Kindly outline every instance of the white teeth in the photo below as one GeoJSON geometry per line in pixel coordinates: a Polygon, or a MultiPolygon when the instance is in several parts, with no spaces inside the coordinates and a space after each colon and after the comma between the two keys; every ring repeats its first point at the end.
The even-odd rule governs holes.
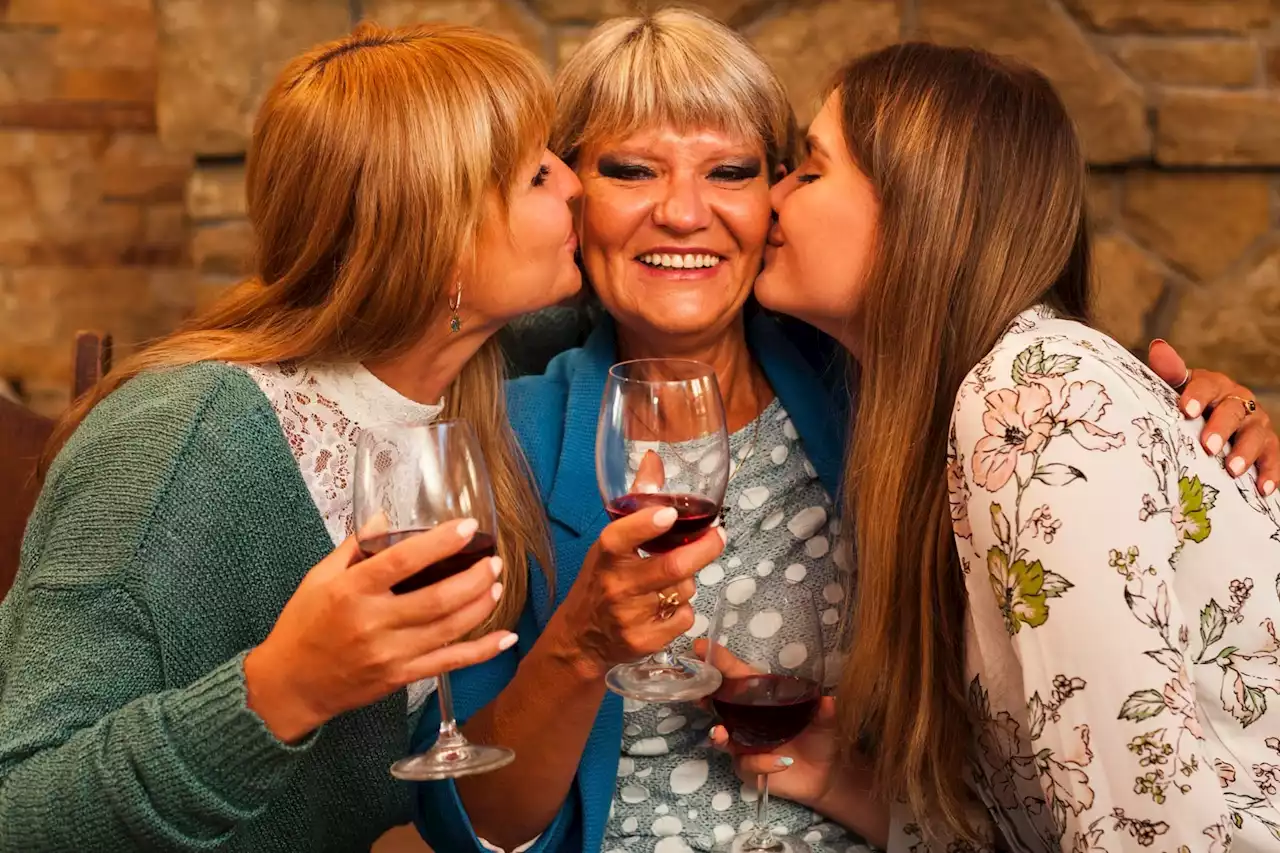
{"type": "Polygon", "coordinates": [[[680,269],[708,268],[718,265],[722,259],[717,255],[694,254],[675,255],[651,253],[639,256],[639,260],[648,265],[661,268],[680,269]]]}

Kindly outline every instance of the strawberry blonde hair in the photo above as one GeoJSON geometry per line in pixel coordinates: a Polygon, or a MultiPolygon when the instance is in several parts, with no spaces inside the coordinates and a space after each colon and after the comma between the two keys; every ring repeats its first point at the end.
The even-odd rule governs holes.
{"type": "MultiPolygon", "coordinates": [[[[257,116],[247,157],[247,201],[256,244],[252,275],[209,309],[118,366],[66,413],[51,440],[44,467],[96,404],[135,375],[209,360],[248,363],[305,361],[354,362],[395,357],[411,348],[441,318],[453,280],[467,269],[484,216],[503,213],[521,168],[539,156],[549,137],[554,107],[549,80],[537,59],[519,46],[474,28],[448,25],[423,25],[388,29],[365,23],[347,37],[317,47],[288,63],[270,90],[257,116]]],[[[527,597],[529,553],[549,572],[553,564],[544,512],[505,412],[504,363],[496,339],[490,339],[466,365],[447,391],[446,416],[468,419],[477,431],[491,474],[501,526],[498,534],[506,594],[483,630],[515,625],[527,597]]]]}

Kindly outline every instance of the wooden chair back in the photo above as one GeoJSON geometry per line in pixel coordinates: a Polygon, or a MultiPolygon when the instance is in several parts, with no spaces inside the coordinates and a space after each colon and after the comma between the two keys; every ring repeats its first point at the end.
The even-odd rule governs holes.
{"type": "MultiPolygon", "coordinates": [[[[18,567],[21,545],[27,521],[39,493],[35,475],[38,460],[53,429],[53,421],[41,416],[14,402],[0,398],[0,601],[11,586],[18,567]]],[[[96,384],[111,367],[113,338],[108,334],[84,330],[76,335],[74,343],[72,397],[77,399],[96,384]]]]}
{"type": "Polygon", "coordinates": [[[17,571],[21,544],[27,521],[39,492],[35,476],[37,462],[53,427],[53,422],[5,398],[0,398],[0,454],[0,600],[8,592],[17,571]]]}

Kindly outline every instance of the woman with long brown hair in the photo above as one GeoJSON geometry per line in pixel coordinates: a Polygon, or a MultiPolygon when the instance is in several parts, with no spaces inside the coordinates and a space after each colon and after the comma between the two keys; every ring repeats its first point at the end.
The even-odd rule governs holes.
{"type": "Polygon", "coordinates": [[[18,580],[0,609],[0,844],[4,851],[138,850],[352,851],[411,817],[409,787],[390,778],[387,764],[404,753],[431,675],[488,659],[516,641],[510,629],[525,604],[529,555],[547,555],[543,512],[505,418],[501,357],[492,335],[511,317],[570,297],[580,286],[569,201],[581,189],[574,175],[546,150],[553,110],[549,81],[532,55],[496,37],[465,27],[433,26],[386,30],[364,25],[348,38],[316,48],[287,65],[259,112],[249,153],[247,194],[258,248],[254,275],[215,307],[122,365],[67,416],[26,538],[18,580]],[[351,466],[356,436],[370,422],[425,422],[441,415],[468,419],[478,432],[494,483],[501,555],[438,585],[397,597],[389,588],[422,567],[459,551],[476,528],[473,520],[450,523],[363,560],[351,537],[351,466]]]}
{"type": "MultiPolygon", "coordinates": [[[[989,814],[1009,848],[1028,851],[1274,850],[1280,838],[1275,764],[1280,714],[1267,708],[1280,692],[1280,506],[1273,484],[1232,475],[1229,449],[1198,444],[1198,423],[1178,410],[1176,395],[1121,346],[1089,326],[1089,234],[1085,213],[1086,165],[1073,125],[1051,84],[1029,67],[974,50],[905,43],[847,65],[808,135],[809,157],[773,191],[778,218],[757,293],[763,304],[811,321],[839,339],[859,365],[858,420],[847,465],[845,502],[858,560],[852,643],[832,712],[785,749],[792,794],[891,850],[953,849],[991,837],[989,814]]],[[[1265,418],[1246,391],[1219,403],[1247,420],[1265,418]]],[[[774,755],[741,758],[742,773],[778,771],[774,755]]]]}

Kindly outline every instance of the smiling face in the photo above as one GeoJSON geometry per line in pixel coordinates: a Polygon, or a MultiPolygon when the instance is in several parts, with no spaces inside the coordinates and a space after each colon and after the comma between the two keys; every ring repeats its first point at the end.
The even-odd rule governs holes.
{"type": "Polygon", "coordinates": [[[522,314],[555,304],[571,296],[581,288],[581,275],[574,258],[577,241],[569,202],[580,195],[581,185],[573,172],[551,152],[543,151],[540,158],[524,167],[507,203],[507,217],[487,216],[477,243],[475,274],[463,286],[463,309],[499,324],[522,314]]]}
{"type": "Polygon", "coordinates": [[[765,268],[756,286],[756,296],[764,307],[801,318],[851,347],[851,335],[876,247],[879,206],[871,182],[852,159],[841,128],[839,96],[833,93],[809,128],[807,156],[798,169],[778,183],[771,192],[777,220],[770,235],[765,268]]]}
{"type": "Polygon", "coordinates": [[[664,128],[639,132],[619,141],[598,145],[582,152],[577,171],[584,187],[578,215],[582,257],[589,279],[602,304],[623,328],[647,339],[678,338],[685,344],[714,338],[738,318],[759,270],[770,220],[769,190],[763,143],[708,129],[685,132],[664,128]]]}

